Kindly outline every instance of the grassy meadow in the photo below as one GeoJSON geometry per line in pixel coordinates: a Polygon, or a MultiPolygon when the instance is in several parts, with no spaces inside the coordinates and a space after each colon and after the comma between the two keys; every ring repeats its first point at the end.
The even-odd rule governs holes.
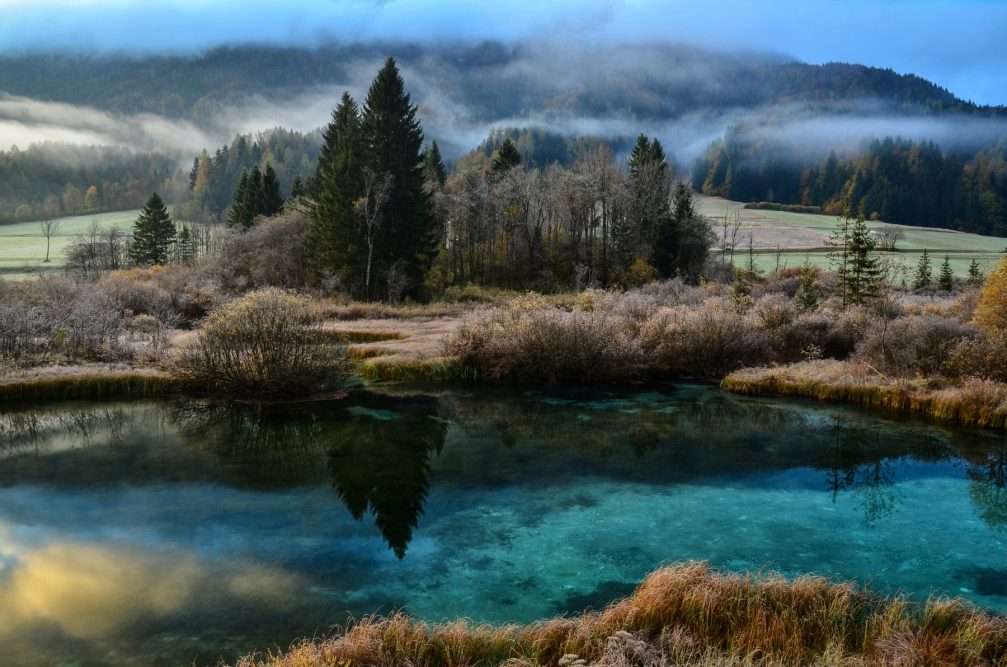
{"type": "MultiPolygon", "coordinates": [[[[722,236],[725,216],[731,226],[740,218],[741,225],[733,264],[744,268],[748,266],[748,239],[751,234],[755,268],[762,273],[770,273],[778,269],[799,267],[806,262],[824,269],[829,269],[827,240],[836,226],[836,216],[771,210],[745,209],[743,203],[697,194],[695,200],[698,211],[711,219],[719,241],[722,236]]],[[[971,260],[976,259],[986,274],[1005,256],[1003,251],[1007,248],[1007,239],[946,230],[887,224],[881,220],[868,223],[871,229],[899,229],[905,237],[897,242],[895,253],[880,253],[886,257],[904,262],[910,274],[914,271],[922,250],[927,249],[931,256],[935,276],[945,254],[949,256],[952,269],[957,276],[966,276],[971,260]]]]}
{"type": "Polygon", "coordinates": [[[77,237],[84,234],[95,221],[104,230],[115,226],[128,231],[139,214],[139,209],[106,213],[84,215],[59,218],[59,231],[51,238],[50,260],[48,264],[44,263],[46,252],[46,240],[41,231],[39,221],[0,225],[0,278],[17,279],[44,271],[62,269],[65,265],[64,249],[77,237]]]}

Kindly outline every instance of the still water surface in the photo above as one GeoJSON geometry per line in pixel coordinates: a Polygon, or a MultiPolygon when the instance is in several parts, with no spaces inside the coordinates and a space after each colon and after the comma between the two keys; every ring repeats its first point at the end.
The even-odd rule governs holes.
{"type": "Polygon", "coordinates": [[[521,392],[459,391],[411,395],[355,394],[344,400],[271,406],[216,406],[193,402],[76,403],[0,410],[0,646],[12,664],[209,664],[325,632],[348,617],[400,609],[431,621],[466,616],[481,622],[526,621],[598,607],[629,592],[647,573],[664,562],[699,558],[738,571],[763,569],[851,578],[922,600],[935,592],[962,595],[1000,613],[1007,611],[1007,440],[996,434],[887,419],[839,407],[735,397],[705,386],[668,386],[646,390],[566,389],[521,392]]]}

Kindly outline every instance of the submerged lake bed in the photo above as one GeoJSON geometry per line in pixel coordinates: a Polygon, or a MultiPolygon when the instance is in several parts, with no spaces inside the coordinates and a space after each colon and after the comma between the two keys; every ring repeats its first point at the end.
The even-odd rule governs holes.
{"type": "Polygon", "coordinates": [[[43,407],[11,406],[0,412],[0,638],[15,664],[210,664],[255,650],[284,648],[300,637],[325,634],[348,618],[400,610],[430,621],[467,617],[479,622],[524,622],[597,608],[625,595],[660,564],[699,558],[724,569],[854,579],[884,593],[903,593],[921,602],[933,593],[962,596],[997,613],[1007,612],[1007,443],[1001,434],[885,418],[848,408],[789,401],[736,397],[704,385],[664,385],[656,387],[353,393],[347,399],[279,405],[228,406],[189,401],[58,404],[43,407]]]}

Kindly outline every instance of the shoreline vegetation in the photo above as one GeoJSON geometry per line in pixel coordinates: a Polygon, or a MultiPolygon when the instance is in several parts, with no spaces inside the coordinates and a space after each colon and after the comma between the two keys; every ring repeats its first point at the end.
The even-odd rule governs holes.
{"type": "Polygon", "coordinates": [[[325,639],[306,640],[283,653],[245,656],[236,667],[307,667],[341,665],[506,665],[513,667],[544,665],[612,667],[686,665],[709,667],[807,665],[854,667],[864,665],[998,665],[1007,662],[1007,622],[955,599],[933,599],[917,605],[898,597],[883,597],[848,583],[833,583],[815,576],[790,580],[777,576],[720,573],[703,563],[689,562],[665,567],[650,574],[630,597],[613,603],[601,611],[518,626],[477,625],[464,621],[433,625],[411,620],[403,614],[365,618],[325,639]]]}

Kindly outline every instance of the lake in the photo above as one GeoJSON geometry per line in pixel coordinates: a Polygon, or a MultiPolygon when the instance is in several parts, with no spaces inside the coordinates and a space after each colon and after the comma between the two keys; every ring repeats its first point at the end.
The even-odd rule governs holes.
{"type": "Polygon", "coordinates": [[[997,613],[1007,612],[1007,439],[998,434],[882,417],[853,409],[790,401],[741,398],[701,384],[652,387],[353,393],[346,399],[264,406],[231,406],[192,401],[53,404],[43,407],[7,405],[0,412],[0,634],[5,664],[210,664],[251,651],[284,648],[298,637],[320,635],[353,616],[397,610],[431,621],[465,616],[481,622],[522,622],[599,607],[630,592],[646,574],[665,562],[701,559],[728,570],[823,574],[924,600],[933,592],[964,596],[997,613]]]}

